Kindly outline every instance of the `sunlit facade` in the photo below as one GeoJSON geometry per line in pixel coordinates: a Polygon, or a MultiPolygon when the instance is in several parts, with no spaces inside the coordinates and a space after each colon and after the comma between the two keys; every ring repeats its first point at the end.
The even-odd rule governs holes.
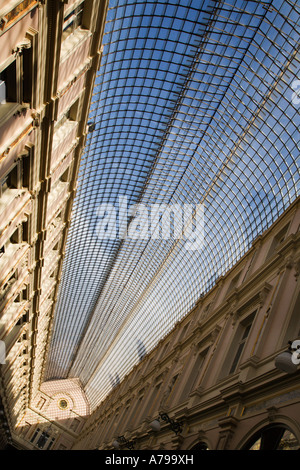
{"type": "MultiPolygon", "coordinates": [[[[44,2],[29,0],[8,2],[3,0],[0,4],[0,87],[1,91],[0,118],[0,177],[1,185],[0,246],[1,250],[0,269],[0,302],[1,318],[0,322],[1,358],[1,412],[3,421],[2,446],[14,441],[13,435],[30,412],[33,400],[43,388],[45,361],[52,328],[54,309],[61,272],[72,205],[76,191],[79,163],[89,129],[88,114],[94,82],[102,54],[101,44],[107,3],[94,1],[44,2]]],[[[78,408],[73,404],[74,413],[86,413],[89,406],[80,404],[83,399],[81,390],[78,394],[78,408]]],[[[39,421],[49,422],[35,413],[34,422],[37,429],[39,421]]],[[[75,390],[73,381],[69,388],[75,390]]]]}
{"type": "Polygon", "coordinates": [[[298,372],[286,376],[277,370],[273,361],[289,342],[299,339],[299,177],[300,4],[292,1],[275,2],[192,0],[182,1],[100,0],[0,2],[0,44],[0,114],[1,334],[6,350],[6,363],[0,367],[4,385],[1,393],[6,439],[23,449],[110,449],[117,436],[127,434],[139,449],[264,448],[264,443],[275,434],[280,446],[299,448],[300,432],[296,418],[299,401],[296,388],[298,372]],[[182,430],[173,438],[166,425],[157,435],[148,427],[164,410],[183,423],[182,430]]]}

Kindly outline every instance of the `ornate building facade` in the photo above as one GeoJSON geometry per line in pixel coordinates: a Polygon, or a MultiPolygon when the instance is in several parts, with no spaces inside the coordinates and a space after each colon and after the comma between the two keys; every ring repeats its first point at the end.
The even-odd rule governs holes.
{"type": "Polygon", "coordinates": [[[1,247],[0,290],[0,305],[1,315],[0,338],[5,350],[5,361],[1,366],[1,410],[3,422],[2,443],[6,443],[40,387],[44,365],[43,358],[48,344],[66,240],[66,233],[69,225],[72,203],[75,194],[79,162],[89,128],[87,121],[94,80],[101,58],[101,46],[106,6],[106,1],[43,1],[29,0],[8,2],[4,0],[0,2],[0,81],[1,93],[0,116],[0,174],[1,188],[0,243],[1,247]]]}
{"type": "Polygon", "coordinates": [[[88,419],[86,425],[74,446],[75,449],[97,448],[102,449],[126,448],[133,444],[135,449],[150,449],[239,450],[253,447],[270,450],[281,449],[299,449],[300,437],[300,413],[299,366],[290,364],[290,373],[277,367],[276,358],[289,349],[289,342],[299,345],[300,331],[299,303],[300,299],[299,280],[300,258],[300,201],[298,200],[271,228],[255,240],[249,252],[224,276],[219,279],[213,289],[199,300],[193,310],[159,344],[150,354],[146,355],[121,384],[115,386],[114,390],[88,419]]]}

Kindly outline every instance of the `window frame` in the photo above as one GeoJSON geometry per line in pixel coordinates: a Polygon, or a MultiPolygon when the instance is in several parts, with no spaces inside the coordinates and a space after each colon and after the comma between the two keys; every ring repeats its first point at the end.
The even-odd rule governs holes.
{"type": "Polygon", "coordinates": [[[241,322],[239,326],[242,326],[243,329],[240,333],[240,338],[237,345],[235,349],[235,353],[231,362],[231,365],[228,374],[230,375],[234,374],[237,370],[239,364],[249,336],[252,326],[254,317],[250,319],[251,315],[245,319],[245,322],[241,322]]]}
{"type": "Polygon", "coordinates": [[[68,8],[64,13],[63,23],[62,28],[62,42],[66,40],[70,35],[74,33],[74,31],[80,27],[81,29],[85,29],[82,22],[84,13],[85,4],[85,0],[83,0],[76,3],[75,3],[68,8]],[[65,33],[68,29],[70,24],[71,27],[70,30],[71,31],[67,33],[67,36],[65,33]],[[71,21],[74,16],[75,20],[71,21]],[[67,19],[67,23],[65,27],[64,26],[66,22],[67,19]]]}
{"type": "Polygon", "coordinates": [[[73,3],[69,8],[65,9],[62,23],[61,28],[62,37],[60,49],[60,63],[62,63],[69,58],[70,54],[73,54],[76,49],[85,41],[92,35],[91,24],[91,15],[89,2],[87,2],[84,0],[79,0],[73,3]],[[80,10],[80,17],[74,24],[74,26],[69,34],[64,34],[64,23],[67,17],[72,14],[74,10],[80,10]]]}
{"type": "Polygon", "coordinates": [[[230,376],[238,372],[239,365],[241,364],[241,360],[252,329],[253,327],[254,321],[258,311],[258,307],[251,309],[251,313],[247,312],[239,321],[237,326],[232,344],[229,354],[228,359],[230,364],[231,365],[227,364],[227,376],[230,376]]]}
{"type": "Polygon", "coordinates": [[[14,83],[13,88],[15,88],[15,95],[12,100],[7,98],[8,91],[6,86],[6,92],[5,103],[0,105],[0,127],[12,116],[18,112],[21,112],[22,107],[23,103],[22,70],[22,54],[17,54],[11,57],[1,66],[0,70],[0,79],[7,83],[8,78],[5,80],[1,75],[7,73],[14,74],[12,72],[8,72],[8,69],[15,66],[15,77],[13,77],[14,83]]]}
{"type": "Polygon", "coordinates": [[[33,163],[33,146],[28,146],[26,145],[23,152],[21,152],[15,162],[11,166],[0,178],[0,203],[2,197],[7,191],[12,190],[29,190],[33,189],[32,174],[31,170],[33,163]],[[9,183],[6,188],[3,189],[4,184],[8,181],[9,183]]]}
{"type": "MultiPolygon", "coordinates": [[[[36,105],[35,93],[33,92],[36,72],[34,64],[34,55],[36,55],[37,41],[37,31],[33,30],[30,28],[21,42],[15,46],[10,57],[0,65],[0,80],[1,78],[1,74],[9,73],[14,76],[12,79],[14,83],[12,88],[14,95],[10,100],[7,96],[8,93],[6,85],[6,94],[5,103],[0,104],[0,127],[13,115],[19,114],[36,105]],[[9,71],[7,70],[11,67],[15,67],[15,72],[9,71]]],[[[4,80],[2,76],[2,80],[7,83],[8,79],[4,80]]]]}
{"type": "Polygon", "coordinates": [[[253,328],[256,317],[259,311],[259,306],[254,304],[251,308],[243,309],[239,309],[238,316],[239,317],[235,323],[233,332],[231,338],[228,339],[228,347],[218,375],[220,381],[226,380],[239,372],[240,365],[242,364],[243,356],[246,347],[253,328]],[[249,324],[250,326],[247,336],[243,339],[243,336],[249,324]],[[233,368],[235,362],[235,367],[233,368]]]}

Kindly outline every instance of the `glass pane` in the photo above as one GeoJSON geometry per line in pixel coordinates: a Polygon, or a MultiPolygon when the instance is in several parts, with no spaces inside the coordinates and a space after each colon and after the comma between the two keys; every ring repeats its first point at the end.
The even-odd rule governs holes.
{"type": "Polygon", "coordinates": [[[261,438],[260,438],[248,449],[251,450],[260,450],[261,442],[261,438]]]}
{"type": "MultiPolygon", "coordinates": [[[[79,377],[93,409],[103,400],[113,385],[110,377],[124,377],[141,358],[137,340],[141,341],[147,353],[193,308],[198,299],[211,289],[218,278],[226,273],[250,248],[254,239],[270,226],[300,194],[300,183],[298,137],[299,107],[293,93],[300,64],[298,51],[300,10],[296,3],[284,1],[269,9],[267,2],[243,2],[243,8],[237,0],[217,3],[209,0],[171,1],[111,0],[106,21],[101,65],[97,74],[89,118],[93,131],[89,133],[79,172],[78,187],[74,203],[55,318],[54,330],[44,379],[79,377]],[[179,237],[164,224],[170,235],[148,236],[158,233],[162,218],[151,224],[151,209],[156,203],[183,209],[204,205],[204,243],[194,250],[187,249],[197,222],[190,217],[182,217],[178,211],[170,225],[178,227],[184,218],[184,230],[179,237]],[[138,203],[143,207],[138,216],[124,210],[138,203]],[[123,239],[124,229],[130,220],[131,235],[123,239]]],[[[200,230],[194,237],[201,239],[200,230]]]]}
{"type": "Polygon", "coordinates": [[[299,444],[296,438],[293,433],[292,433],[288,430],[286,430],[283,435],[279,445],[278,448],[278,450],[299,450],[299,444]]]}

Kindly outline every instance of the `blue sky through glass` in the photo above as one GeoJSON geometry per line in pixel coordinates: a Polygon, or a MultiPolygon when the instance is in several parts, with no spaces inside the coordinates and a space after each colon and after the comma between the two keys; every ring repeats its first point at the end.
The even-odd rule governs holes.
{"type": "Polygon", "coordinates": [[[110,375],[122,377],[138,360],[137,340],[141,340],[148,351],[191,309],[201,294],[205,294],[214,284],[247,250],[255,237],[268,227],[299,194],[299,108],[292,101],[292,84],[299,74],[299,4],[292,2],[226,2],[176,0],[170,1],[119,1],[110,2],[105,32],[102,63],[96,80],[89,120],[96,123],[95,131],[89,134],[79,173],[78,191],[74,206],[56,315],[56,322],[48,361],[47,378],[73,376],[80,377],[92,404],[96,406],[111,389],[110,375]],[[104,203],[116,204],[120,195],[127,195],[128,203],[205,204],[205,243],[201,251],[187,252],[182,240],[99,240],[95,231],[98,223],[97,208],[104,203]]]}

